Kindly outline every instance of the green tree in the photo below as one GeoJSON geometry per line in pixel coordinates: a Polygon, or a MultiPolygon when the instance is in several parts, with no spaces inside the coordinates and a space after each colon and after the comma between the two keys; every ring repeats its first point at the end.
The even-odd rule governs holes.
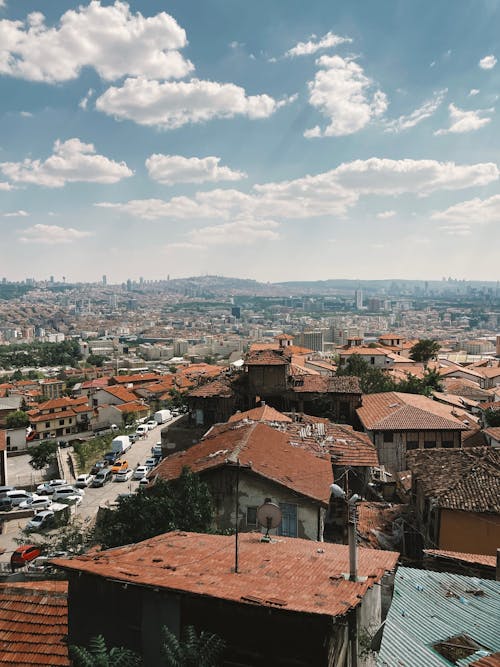
{"type": "Polygon", "coordinates": [[[193,626],[186,626],[182,640],[180,640],[166,627],[161,628],[164,642],[163,647],[163,654],[166,667],[217,667],[222,664],[223,654],[225,647],[225,643],[220,637],[214,634],[201,631],[199,636],[193,626]]]}
{"type": "Polygon", "coordinates": [[[44,468],[52,464],[56,461],[56,454],[58,447],[56,442],[52,440],[47,440],[41,442],[38,446],[34,447],[30,450],[31,459],[30,464],[34,469],[39,470],[44,468]]]}
{"type": "Polygon", "coordinates": [[[29,426],[30,421],[29,417],[25,411],[21,410],[17,410],[7,415],[5,421],[6,428],[21,428],[29,426]]]}
{"type": "Polygon", "coordinates": [[[440,346],[438,342],[432,339],[421,339],[410,349],[410,358],[415,361],[427,364],[429,360],[436,358],[441,346],[440,346]]]}
{"type": "Polygon", "coordinates": [[[149,488],[141,489],[133,495],[119,498],[117,508],[100,515],[93,532],[92,541],[104,548],[114,547],[144,540],[163,533],[178,529],[199,532],[209,532],[213,521],[213,506],[208,486],[186,468],[182,472],[179,480],[167,481],[159,480],[149,488]]]}
{"type": "Polygon", "coordinates": [[[337,376],[357,376],[360,380],[362,392],[366,394],[371,393],[377,393],[391,391],[395,390],[395,384],[386,371],[371,366],[358,354],[351,354],[344,365],[338,367],[337,376]]]}
{"type": "Polygon", "coordinates": [[[10,378],[13,381],[19,381],[23,379],[23,375],[21,371],[20,370],[16,370],[12,375],[10,378]]]}
{"type": "Polygon", "coordinates": [[[490,427],[495,427],[500,426],[500,410],[496,410],[492,408],[488,408],[484,411],[484,415],[487,425],[490,427]]]}
{"type": "Polygon", "coordinates": [[[69,652],[75,667],[137,667],[142,664],[141,657],[129,649],[122,647],[114,647],[108,650],[103,635],[99,635],[90,640],[88,648],[83,646],[73,645],[69,647],[69,652]]]}
{"type": "Polygon", "coordinates": [[[101,355],[97,355],[91,354],[87,357],[86,361],[89,365],[97,367],[102,367],[104,363],[105,359],[105,357],[101,355]]]}

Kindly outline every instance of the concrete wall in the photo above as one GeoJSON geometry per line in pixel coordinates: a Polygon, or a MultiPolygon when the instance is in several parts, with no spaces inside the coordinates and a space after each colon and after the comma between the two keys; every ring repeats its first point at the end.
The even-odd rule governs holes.
{"type": "Polygon", "coordinates": [[[500,544],[500,516],[495,514],[479,513],[451,510],[440,510],[439,549],[470,553],[496,555],[496,551],[500,544]]]}

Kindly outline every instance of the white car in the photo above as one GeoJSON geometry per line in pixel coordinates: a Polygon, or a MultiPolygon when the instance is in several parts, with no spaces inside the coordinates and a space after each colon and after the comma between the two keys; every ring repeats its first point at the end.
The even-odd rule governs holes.
{"type": "Polygon", "coordinates": [[[119,472],[115,475],[114,481],[119,482],[123,482],[127,481],[132,478],[133,474],[133,472],[132,468],[129,468],[119,472]]]}
{"type": "Polygon", "coordinates": [[[150,469],[146,466],[138,466],[135,470],[133,474],[133,479],[136,480],[140,480],[144,477],[146,476],[150,469]]]}
{"type": "Polygon", "coordinates": [[[80,489],[76,489],[71,486],[66,486],[55,489],[52,499],[55,502],[66,499],[71,496],[84,496],[84,491],[80,489]]]}
{"type": "Polygon", "coordinates": [[[90,474],[82,474],[77,477],[75,484],[76,488],[85,488],[89,486],[92,482],[94,478],[94,476],[90,474]]]}
{"type": "Polygon", "coordinates": [[[141,488],[146,487],[150,484],[150,480],[147,477],[143,477],[139,482],[138,488],[137,490],[141,488]]]}
{"type": "Polygon", "coordinates": [[[28,509],[32,510],[37,511],[41,509],[49,509],[52,503],[52,499],[46,496],[33,495],[32,497],[25,500],[19,504],[19,509],[28,509]]]}
{"type": "Polygon", "coordinates": [[[152,430],[158,426],[158,422],[155,420],[148,420],[145,425],[147,426],[149,430],[152,430]]]}
{"type": "Polygon", "coordinates": [[[155,458],[149,457],[151,458],[147,458],[144,465],[147,467],[148,471],[149,471],[156,467],[157,464],[155,458]]]}
{"type": "Polygon", "coordinates": [[[66,486],[67,484],[66,480],[62,479],[56,479],[40,484],[37,488],[36,493],[40,495],[52,495],[56,488],[62,486],[66,486]]]}
{"type": "Polygon", "coordinates": [[[11,502],[13,507],[17,507],[23,502],[30,500],[33,494],[25,490],[19,489],[14,489],[16,490],[8,491],[5,495],[11,502]]]}
{"type": "Polygon", "coordinates": [[[140,437],[147,435],[149,429],[145,424],[141,425],[136,429],[136,435],[140,437]]]}
{"type": "Polygon", "coordinates": [[[48,527],[52,524],[54,517],[54,512],[49,510],[45,510],[35,515],[26,525],[26,530],[35,531],[41,530],[48,527]]]}

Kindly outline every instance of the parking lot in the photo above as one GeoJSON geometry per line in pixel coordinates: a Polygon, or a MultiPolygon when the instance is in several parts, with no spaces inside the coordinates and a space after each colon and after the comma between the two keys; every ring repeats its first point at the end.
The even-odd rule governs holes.
{"type": "MultiPolygon", "coordinates": [[[[118,494],[136,491],[139,482],[131,479],[126,482],[110,481],[102,487],[94,488],[90,487],[85,489],[85,494],[80,505],[76,509],[76,515],[84,520],[90,520],[94,518],[99,507],[108,505],[117,499],[118,494]]],[[[131,448],[120,458],[126,460],[131,468],[135,468],[151,456],[151,447],[161,440],[161,431],[169,424],[162,424],[147,433],[146,437],[141,438],[132,444],[131,448]]],[[[26,524],[29,518],[5,521],[4,533],[0,535],[0,550],[5,549],[4,553],[0,555],[0,562],[8,562],[12,551],[17,547],[13,539],[19,536],[20,531],[26,524]]],[[[9,473],[10,471],[10,460],[15,462],[15,473],[11,483],[15,485],[17,476],[21,475],[21,469],[20,462],[14,458],[9,460],[9,473]]],[[[73,479],[66,479],[69,484],[74,483],[73,479]]],[[[88,470],[81,470],[80,473],[88,472],[88,470]]],[[[62,450],[67,452],[70,450],[62,450]]]]}

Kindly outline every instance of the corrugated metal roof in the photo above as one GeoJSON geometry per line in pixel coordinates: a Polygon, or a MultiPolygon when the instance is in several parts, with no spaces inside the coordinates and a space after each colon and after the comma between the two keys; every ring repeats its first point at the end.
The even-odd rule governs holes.
{"type": "MultiPolygon", "coordinates": [[[[401,567],[396,574],[393,600],[385,624],[382,642],[377,664],[382,667],[450,667],[451,663],[433,648],[434,643],[443,642],[458,635],[467,635],[489,653],[500,651],[500,635],[497,621],[500,617],[500,582],[454,574],[401,567]]],[[[478,660],[482,656],[476,653],[474,659],[478,660]]]]}

